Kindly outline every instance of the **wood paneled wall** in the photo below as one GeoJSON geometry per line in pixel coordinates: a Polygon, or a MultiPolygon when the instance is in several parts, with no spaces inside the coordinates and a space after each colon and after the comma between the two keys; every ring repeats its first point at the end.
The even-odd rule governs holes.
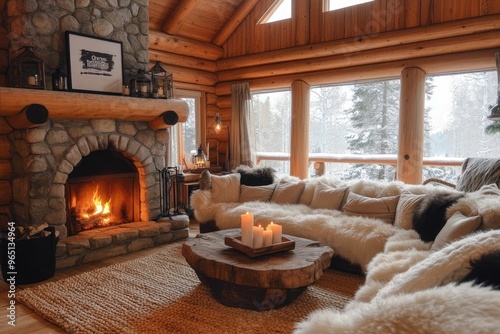
{"type": "Polygon", "coordinates": [[[487,15],[500,13],[500,1],[494,0],[377,0],[356,6],[323,13],[323,0],[313,0],[307,1],[293,0],[292,19],[267,24],[255,25],[259,20],[272,0],[261,1],[228,40],[224,47],[224,57],[227,58],[269,51],[295,47],[301,45],[353,38],[360,36],[382,33],[409,28],[422,27],[434,24],[487,15]],[[310,4],[309,8],[303,7],[310,4]]]}

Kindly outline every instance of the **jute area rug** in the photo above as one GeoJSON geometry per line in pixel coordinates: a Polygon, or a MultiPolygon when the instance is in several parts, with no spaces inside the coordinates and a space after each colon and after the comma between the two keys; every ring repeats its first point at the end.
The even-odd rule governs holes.
{"type": "Polygon", "coordinates": [[[363,279],[357,276],[328,269],[316,283],[310,286],[290,305],[274,310],[260,312],[224,306],[214,299],[181,255],[181,244],[177,243],[151,255],[106,267],[58,281],[43,284],[23,290],[16,294],[18,301],[26,305],[45,319],[53,323],[70,333],[240,333],[292,333],[295,324],[314,310],[322,308],[342,309],[353,296],[363,279]]]}

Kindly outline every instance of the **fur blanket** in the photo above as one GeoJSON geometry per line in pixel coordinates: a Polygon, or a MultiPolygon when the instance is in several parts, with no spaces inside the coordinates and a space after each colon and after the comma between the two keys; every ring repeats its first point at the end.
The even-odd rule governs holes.
{"type": "Polygon", "coordinates": [[[442,333],[467,334],[471,333],[480,334],[499,333],[500,323],[500,291],[484,287],[474,287],[469,283],[457,285],[450,284],[413,293],[392,296],[369,303],[365,303],[345,311],[327,310],[315,311],[305,320],[297,324],[293,334],[376,334],[385,334],[389,333],[400,334],[420,334],[442,333]]]}
{"type": "Polygon", "coordinates": [[[430,245],[422,242],[405,249],[402,241],[416,239],[418,235],[400,233],[390,238],[386,245],[391,251],[378,254],[369,265],[366,283],[357,293],[355,298],[343,311],[329,310],[321,310],[314,312],[305,320],[297,324],[295,334],[315,333],[499,333],[500,323],[500,290],[492,290],[488,287],[474,286],[469,282],[457,285],[471,270],[470,263],[483,255],[500,249],[500,231],[492,230],[474,234],[454,242],[434,253],[425,249],[430,245]]]}
{"type": "Polygon", "coordinates": [[[192,197],[193,206],[205,208],[194,212],[196,219],[201,222],[215,220],[220,229],[239,228],[241,215],[246,212],[253,212],[255,219],[255,224],[265,226],[271,221],[282,225],[283,233],[299,237],[315,240],[334,249],[336,255],[338,255],[354,264],[358,264],[364,269],[377,253],[383,251],[387,238],[402,230],[377,219],[343,215],[340,211],[323,209],[313,209],[308,206],[299,204],[288,205],[257,201],[242,203],[213,203],[210,198],[210,192],[206,191],[192,197]]]}

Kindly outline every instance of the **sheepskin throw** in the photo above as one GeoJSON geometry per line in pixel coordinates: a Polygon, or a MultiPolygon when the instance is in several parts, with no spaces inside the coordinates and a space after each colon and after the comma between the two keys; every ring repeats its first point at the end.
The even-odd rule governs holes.
{"type": "Polygon", "coordinates": [[[443,191],[429,194],[427,194],[417,207],[414,213],[413,220],[414,228],[419,234],[421,238],[424,242],[434,241],[436,237],[446,223],[446,209],[459,200],[464,195],[461,193],[452,193],[443,191]]]}
{"type": "Polygon", "coordinates": [[[274,182],[275,174],[275,170],[270,167],[261,167],[253,168],[243,165],[241,165],[234,170],[234,172],[241,174],[241,181],[240,181],[242,185],[253,186],[260,186],[272,184],[274,182]]]}

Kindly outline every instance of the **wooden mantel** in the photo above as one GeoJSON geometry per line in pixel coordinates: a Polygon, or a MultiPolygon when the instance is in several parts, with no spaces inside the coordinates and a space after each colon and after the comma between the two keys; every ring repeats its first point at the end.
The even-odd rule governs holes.
{"type": "MultiPolygon", "coordinates": [[[[185,101],[176,99],[165,99],[139,98],[126,96],[108,95],[28,89],[0,87],[0,117],[8,118],[19,114],[28,106],[32,104],[41,104],[48,110],[48,119],[61,119],[82,118],[89,119],[106,118],[128,120],[139,120],[148,121],[152,124],[160,124],[166,112],[173,111],[177,114],[179,122],[186,122],[189,112],[188,106],[185,101]]],[[[171,125],[164,124],[165,129],[171,125]]]]}

